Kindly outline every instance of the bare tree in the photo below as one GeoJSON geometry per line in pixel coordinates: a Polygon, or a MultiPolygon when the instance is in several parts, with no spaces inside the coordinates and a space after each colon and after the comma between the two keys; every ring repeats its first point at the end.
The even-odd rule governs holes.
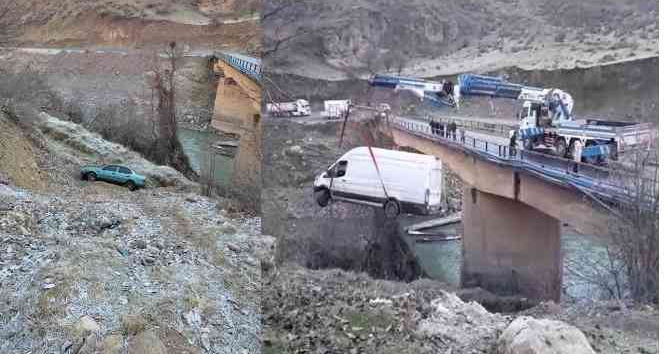
{"type": "Polygon", "coordinates": [[[616,167],[613,178],[618,181],[630,194],[630,198],[628,202],[619,203],[614,210],[616,216],[610,220],[610,233],[612,245],[610,249],[610,257],[616,260],[620,271],[624,273],[630,298],[638,302],[656,302],[658,298],[658,273],[659,269],[658,260],[658,214],[659,210],[658,195],[658,164],[651,162],[656,160],[657,153],[655,149],[647,149],[629,158],[627,163],[616,167]]]}
{"type": "Polygon", "coordinates": [[[395,63],[398,75],[402,75],[401,74],[407,62],[407,58],[405,54],[401,51],[397,51],[393,54],[395,63]]]}
{"type": "Polygon", "coordinates": [[[155,56],[154,65],[151,71],[152,77],[151,86],[154,94],[157,97],[156,108],[153,101],[153,112],[156,112],[155,127],[153,131],[156,135],[154,142],[154,150],[151,154],[154,161],[161,163],[170,165],[182,172],[189,177],[195,177],[196,174],[190,166],[188,159],[178,138],[177,133],[177,128],[176,103],[175,99],[176,93],[175,76],[183,56],[180,48],[178,48],[175,42],[171,42],[168,47],[165,53],[166,59],[166,64],[163,68],[158,54],[155,56]]]}
{"type": "Polygon", "coordinates": [[[589,297],[609,298],[618,301],[624,306],[625,299],[640,303],[658,302],[658,178],[658,165],[651,161],[656,160],[656,149],[643,149],[630,156],[624,156],[619,163],[613,165],[610,182],[627,193],[622,200],[611,205],[598,201],[604,205],[612,215],[609,222],[609,241],[601,247],[585,250],[583,259],[568,259],[565,266],[572,285],[582,287],[589,297]]]}

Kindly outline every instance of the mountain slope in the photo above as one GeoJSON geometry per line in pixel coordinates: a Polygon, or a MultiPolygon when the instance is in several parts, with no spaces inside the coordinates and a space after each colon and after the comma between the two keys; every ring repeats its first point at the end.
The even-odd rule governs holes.
{"type": "Polygon", "coordinates": [[[568,0],[553,3],[543,0],[476,0],[459,2],[450,0],[419,0],[404,2],[385,0],[324,0],[320,1],[294,0],[269,0],[264,2],[264,47],[267,53],[266,69],[277,72],[284,72],[319,78],[344,78],[344,72],[395,71],[402,65],[405,72],[425,76],[444,75],[473,70],[494,70],[507,65],[538,69],[592,66],[602,63],[657,55],[657,2],[652,0],[593,0],[580,2],[568,0]]]}

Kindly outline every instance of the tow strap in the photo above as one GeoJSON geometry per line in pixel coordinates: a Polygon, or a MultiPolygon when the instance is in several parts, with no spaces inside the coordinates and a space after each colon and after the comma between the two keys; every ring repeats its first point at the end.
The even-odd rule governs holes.
{"type": "Polygon", "coordinates": [[[367,145],[368,149],[374,165],[376,169],[378,176],[380,182],[384,193],[387,199],[389,199],[389,195],[386,188],[383,180],[376,160],[372,150],[371,146],[367,145]]]}
{"type": "MultiPolygon", "coordinates": [[[[375,156],[371,147],[370,141],[367,137],[365,131],[362,131],[361,134],[363,139],[367,145],[373,163],[375,168],[384,193],[386,198],[389,199],[389,195],[386,188],[379,169],[375,156]]],[[[339,141],[338,146],[341,147],[346,127],[347,122],[350,114],[351,106],[349,105],[343,120],[342,128],[339,141]]],[[[331,184],[334,182],[331,180],[331,184]]]]}

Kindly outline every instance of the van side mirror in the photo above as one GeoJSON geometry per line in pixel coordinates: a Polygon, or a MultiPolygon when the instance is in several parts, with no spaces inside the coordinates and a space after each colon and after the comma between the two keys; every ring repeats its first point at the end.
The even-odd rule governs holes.
{"type": "Polygon", "coordinates": [[[325,172],[325,176],[323,177],[329,178],[334,175],[334,173],[333,169],[329,169],[325,172]]]}

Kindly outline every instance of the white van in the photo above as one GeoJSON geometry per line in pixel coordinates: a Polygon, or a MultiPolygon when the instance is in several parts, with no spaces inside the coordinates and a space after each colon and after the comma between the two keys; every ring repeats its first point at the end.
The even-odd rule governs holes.
{"type": "Polygon", "coordinates": [[[395,217],[401,213],[424,215],[440,212],[442,208],[442,164],[439,158],[434,156],[376,148],[371,148],[376,161],[375,165],[368,147],[357,147],[347,152],[334,163],[327,171],[320,174],[314,182],[314,196],[317,203],[322,207],[327,206],[330,201],[338,200],[384,208],[386,216],[395,217]]]}

